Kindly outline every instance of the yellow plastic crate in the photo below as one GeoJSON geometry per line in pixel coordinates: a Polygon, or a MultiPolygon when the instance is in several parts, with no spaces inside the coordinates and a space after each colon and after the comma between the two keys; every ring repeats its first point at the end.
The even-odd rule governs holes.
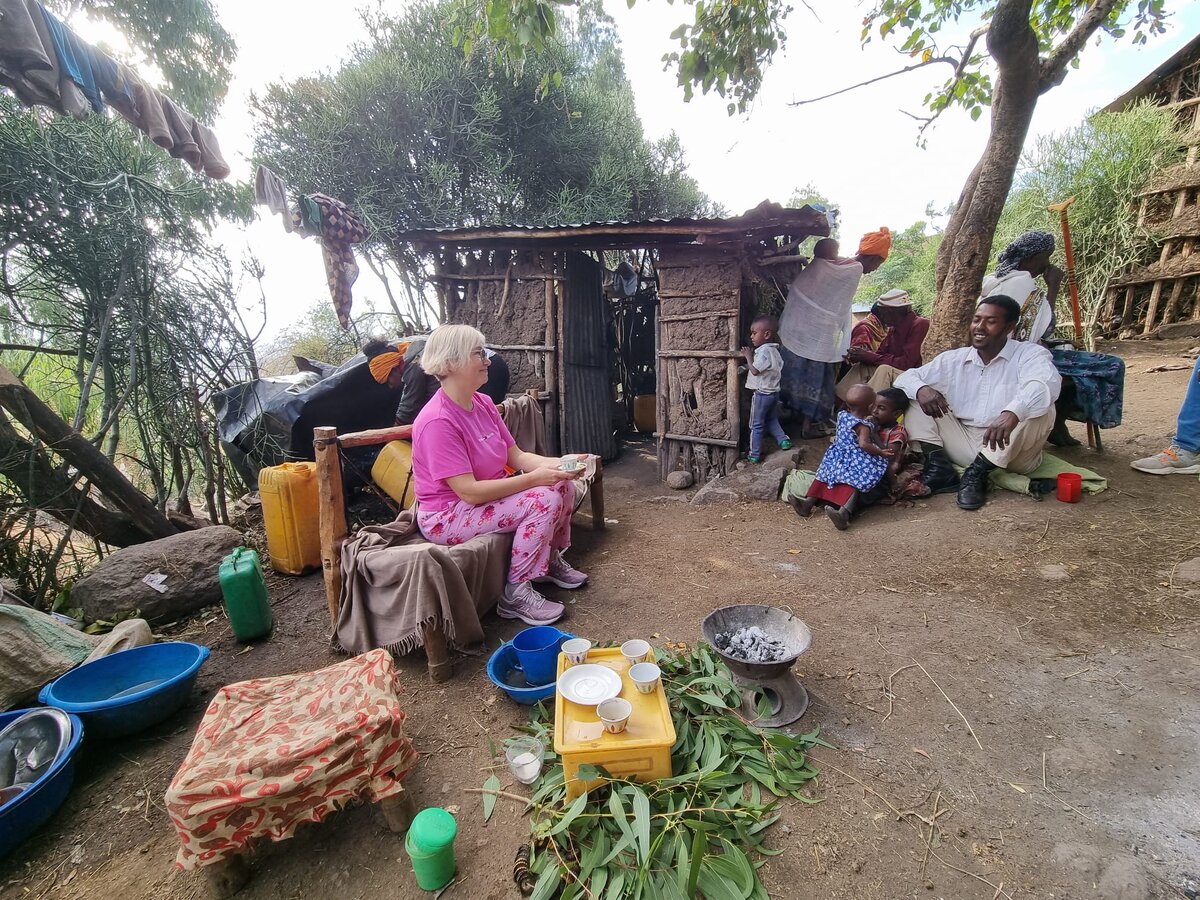
{"type": "MultiPolygon", "coordinates": [[[[626,730],[618,735],[605,732],[594,707],[575,704],[556,692],[555,709],[554,750],[562,758],[568,800],[601,784],[603,778],[585,782],[578,778],[579,767],[584,764],[603,766],[612,776],[645,782],[670,777],[672,773],[670,751],[677,738],[661,681],[654,693],[641,694],[628,675],[629,665],[618,648],[591,649],[585,662],[606,666],[621,675],[622,685],[620,696],[632,704],[632,713],[626,730]]],[[[558,660],[558,676],[569,666],[565,654],[560,652],[558,660]]],[[[656,661],[652,650],[649,661],[656,661]]]]}

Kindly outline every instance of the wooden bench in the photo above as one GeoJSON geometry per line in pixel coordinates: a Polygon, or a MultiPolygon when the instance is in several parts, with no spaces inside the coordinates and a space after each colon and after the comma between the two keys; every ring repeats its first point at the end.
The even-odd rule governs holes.
{"type": "MultiPolygon", "coordinates": [[[[334,427],[314,427],[314,439],[320,505],[320,538],[323,574],[332,632],[337,627],[342,583],[341,550],[348,533],[342,475],[341,450],[411,439],[412,425],[407,425],[355,432],[339,435],[334,427]]],[[[422,641],[427,657],[429,674],[434,682],[444,682],[452,676],[453,670],[446,635],[434,624],[422,629],[422,641]]],[[[588,492],[593,529],[605,528],[602,463],[597,459],[597,469],[588,492]]]]}

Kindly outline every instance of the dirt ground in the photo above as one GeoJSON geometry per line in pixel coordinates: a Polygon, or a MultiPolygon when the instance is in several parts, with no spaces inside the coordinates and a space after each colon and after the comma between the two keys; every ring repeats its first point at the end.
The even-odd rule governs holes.
{"type": "MultiPolygon", "coordinates": [[[[717,606],[746,601],[786,605],[812,626],[814,643],[797,667],[814,700],[802,721],[840,749],[813,753],[822,772],[810,805],[790,801],[770,843],[787,850],[761,870],[772,896],[810,898],[1195,898],[1188,880],[1200,878],[1200,628],[1200,585],[1175,577],[1180,563],[1200,555],[1200,482],[1191,477],[1155,478],[1130,471],[1127,460],[1160,449],[1171,433],[1188,374],[1184,369],[1147,373],[1152,366],[1184,364],[1186,345],[1127,343],[1118,348],[1128,361],[1125,425],[1107,432],[1102,456],[1081,447],[1064,455],[1107,476],[1110,490],[1076,505],[1000,494],[978,513],[961,513],[947,495],[909,509],[871,510],[845,535],[820,518],[800,522],[784,504],[694,507],[656,482],[650,446],[631,446],[606,473],[608,529],[600,534],[579,526],[573,558],[594,580],[570,599],[569,629],[595,639],[642,637],[695,641],[702,618],[717,606]],[[1049,580],[1043,567],[1066,566],[1065,580],[1049,580]]],[[[173,870],[177,842],[160,802],[205,706],[219,685],[241,679],[304,670],[337,661],[326,648],[326,616],[321,580],[315,576],[272,581],[277,628],[271,640],[244,650],[217,609],[174,636],[208,643],[214,650],[188,711],[146,735],[84,755],[71,797],[49,825],[0,865],[0,897],[189,898],[207,895],[202,877],[173,870]]],[[[411,731],[422,758],[411,780],[421,804],[457,807],[459,876],[446,898],[517,898],[510,876],[513,855],[525,832],[518,805],[501,800],[489,825],[483,825],[477,788],[488,774],[488,738],[502,739],[525,715],[486,680],[486,654],[461,658],[453,682],[431,685],[420,653],[401,661],[411,731]]],[[[387,898],[420,896],[401,846],[372,808],[359,805],[257,854],[245,898],[387,898]]],[[[487,621],[488,652],[517,629],[493,617],[487,621]]],[[[821,447],[811,444],[806,460],[815,466],[821,447]]]]}

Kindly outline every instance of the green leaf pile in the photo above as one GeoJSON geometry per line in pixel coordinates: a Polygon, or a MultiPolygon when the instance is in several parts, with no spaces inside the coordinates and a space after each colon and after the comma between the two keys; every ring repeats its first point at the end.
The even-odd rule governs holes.
{"type": "MultiPolygon", "coordinates": [[[[765,857],[783,852],[763,845],[768,829],[778,820],[778,798],[789,796],[810,803],[803,789],[818,773],[807,761],[806,749],[821,744],[817,730],[798,736],[756,730],[739,716],[740,694],[723,662],[707,644],[701,644],[682,654],[657,653],[677,735],[672,752],[672,777],[644,784],[616,779],[567,803],[562,765],[552,753],[531,799],[533,854],[531,867],[537,878],[532,900],[547,900],[561,888],[561,900],[618,900],[684,900],[699,895],[710,900],[766,900],[768,895],[756,871],[765,857]]],[[[541,704],[532,711],[530,731],[546,739],[553,723],[550,714],[541,704]]],[[[580,775],[587,780],[605,774],[598,768],[583,766],[580,775]]]]}

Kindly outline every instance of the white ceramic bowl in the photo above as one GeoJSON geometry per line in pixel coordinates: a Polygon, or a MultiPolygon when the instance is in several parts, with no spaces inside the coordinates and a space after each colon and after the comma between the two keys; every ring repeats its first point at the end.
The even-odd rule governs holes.
{"type": "Polygon", "coordinates": [[[646,694],[652,693],[660,682],[661,674],[660,667],[653,663],[643,662],[630,667],[629,674],[639,692],[646,694]]]}
{"type": "Polygon", "coordinates": [[[603,724],[606,731],[615,734],[625,731],[632,712],[632,705],[629,701],[616,697],[601,702],[597,707],[597,714],[603,724]]]}
{"type": "Polygon", "coordinates": [[[585,662],[592,643],[588,639],[574,638],[563,643],[562,650],[571,665],[578,665],[585,662]]]}
{"type": "Polygon", "coordinates": [[[637,639],[624,642],[621,646],[621,651],[623,655],[628,661],[631,666],[645,662],[649,655],[651,649],[648,641],[637,639]]]}

